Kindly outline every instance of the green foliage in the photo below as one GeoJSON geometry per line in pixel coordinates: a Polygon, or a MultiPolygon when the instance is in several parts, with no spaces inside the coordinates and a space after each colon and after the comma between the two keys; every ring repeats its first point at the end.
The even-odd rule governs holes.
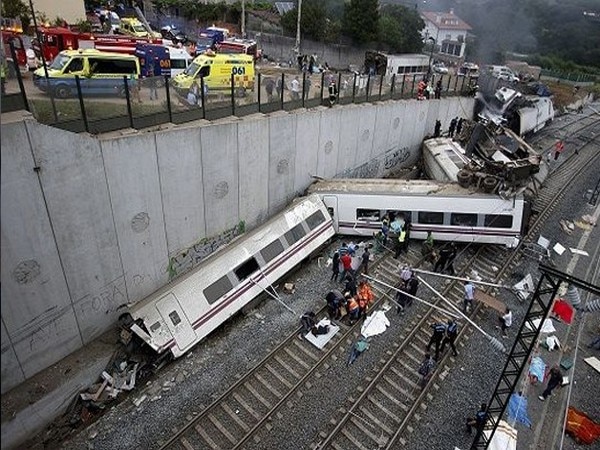
{"type": "Polygon", "coordinates": [[[81,32],[87,33],[92,31],[92,24],[87,20],[81,20],[81,19],[76,22],[75,27],[81,32]]]}
{"type": "Polygon", "coordinates": [[[345,6],[342,22],[344,34],[350,37],[357,43],[365,44],[375,41],[378,36],[378,25],[379,19],[378,0],[351,0],[345,6]]]}
{"type": "Polygon", "coordinates": [[[20,19],[22,26],[24,30],[28,27],[31,17],[29,6],[25,4],[25,2],[21,0],[1,0],[1,16],[9,18],[20,19]]]}
{"type": "MultiPolygon", "coordinates": [[[[322,3],[317,0],[305,0],[302,4],[301,24],[300,25],[302,34],[315,40],[321,41],[325,40],[328,23],[326,16],[326,12],[322,3]]],[[[296,34],[297,26],[297,9],[295,8],[282,16],[281,20],[281,24],[285,32],[296,34]]]]}
{"type": "Polygon", "coordinates": [[[425,26],[424,22],[415,10],[407,8],[403,6],[389,5],[381,7],[379,23],[379,42],[386,45],[392,52],[399,53],[415,53],[421,51],[422,47],[422,40],[420,32],[425,26]]]}

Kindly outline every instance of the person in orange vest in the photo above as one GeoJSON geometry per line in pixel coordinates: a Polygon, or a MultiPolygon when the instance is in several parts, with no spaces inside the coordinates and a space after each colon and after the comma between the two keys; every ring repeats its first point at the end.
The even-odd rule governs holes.
{"type": "Polygon", "coordinates": [[[562,140],[558,140],[555,145],[554,160],[556,161],[560,155],[564,150],[564,144],[562,140]]]}
{"type": "Polygon", "coordinates": [[[355,298],[355,297],[351,296],[349,292],[346,292],[345,297],[346,295],[346,308],[348,313],[350,326],[352,325],[359,319],[360,315],[360,309],[359,304],[355,298]]]}
{"type": "Polygon", "coordinates": [[[368,282],[368,281],[363,279],[359,283],[358,293],[357,295],[360,311],[360,315],[364,317],[369,307],[374,301],[374,294],[371,287],[368,282]]]}

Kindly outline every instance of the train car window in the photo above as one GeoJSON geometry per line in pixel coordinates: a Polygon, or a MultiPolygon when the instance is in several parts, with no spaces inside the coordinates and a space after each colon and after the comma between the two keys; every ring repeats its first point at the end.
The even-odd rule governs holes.
{"type": "Polygon", "coordinates": [[[301,223],[300,223],[290,230],[284,234],[284,236],[290,246],[292,245],[306,235],[306,233],[301,223]]]}
{"type": "Polygon", "coordinates": [[[233,286],[227,275],[225,275],[219,279],[208,287],[204,289],[203,293],[205,297],[209,304],[215,303],[217,301],[224,295],[232,289],[233,289],[233,286]]]}
{"type": "Polygon", "coordinates": [[[360,220],[365,221],[380,221],[381,219],[379,210],[369,209],[357,209],[356,212],[356,219],[360,221],[360,220]]]}
{"type": "Polygon", "coordinates": [[[260,253],[266,263],[269,262],[282,253],[283,253],[284,249],[283,245],[280,240],[275,240],[260,251],[260,253]]]}
{"type": "Polygon", "coordinates": [[[513,217],[509,215],[485,215],[484,220],[484,227],[505,228],[513,228],[513,217]]]}
{"type": "Polygon", "coordinates": [[[418,223],[423,224],[443,224],[444,220],[444,212],[434,212],[420,211],[418,214],[418,223]]]}
{"type": "Polygon", "coordinates": [[[169,315],[170,318],[174,326],[177,326],[180,322],[181,324],[181,319],[177,312],[176,311],[172,311],[169,315]]]}
{"type": "Polygon", "coordinates": [[[161,323],[158,321],[156,322],[150,326],[150,330],[152,333],[156,333],[161,327],[161,323]]]}
{"type": "Polygon", "coordinates": [[[451,225],[457,226],[461,226],[476,227],[478,218],[477,214],[459,213],[451,213],[451,225]]]}
{"type": "Polygon", "coordinates": [[[325,220],[323,213],[319,210],[309,216],[306,220],[306,222],[310,230],[314,230],[315,229],[321,224],[326,221],[325,220]]]}
{"type": "Polygon", "coordinates": [[[235,275],[237,276],[240,281],[243,281],[254,273],[259,270],[259,265],[257,261],[254,257],[251,257],[236,268],[234,270],[235,275]]]}

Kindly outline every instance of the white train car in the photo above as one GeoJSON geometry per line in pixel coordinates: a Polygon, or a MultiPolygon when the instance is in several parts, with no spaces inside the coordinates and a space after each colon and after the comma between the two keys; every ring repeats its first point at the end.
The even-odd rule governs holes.
{"type": "Polygon", "coordinates": [[[530,133],[536,133],[553,120],[555,113],[552,100],[548,97],[528,97],[530,105],[522,107],[517,110],[517,121],[514,127],[510,127],[521,136],[524,136],[530,133]]]}
{"type": "Polygon", "coordinates": [[[272,284],[328,241],[334,234],[331,217],[320,198],[316,195],[301,199],[262,226],[240,237],[208,258],[189,273],[173,281],[145,299],[130,307],[127,315],[121,321],[158,353],[171,352],[174,357],[181,356],[263,291],[268,289],[273,292],[272,284]]]}
{"type": "Polygon", "coordinates": [[[446,183],[422,180],[364,179],[334,179],[325,181],[318,181],[309,187],[308,193],[320,195],[332,216],[336,232],[343,235],[364,236],[371,236],[381,228],[383,217],[387,214],[408,218],[411,223],[410,238],[425,239],[430,230],[435,240],[500,244],[512,247],[517,245],[524,231],[528,209],[523,197],[519,195],[512,198],[503,198],[497,195],[481,193],[460,187],[457,183],[446,183]]]}

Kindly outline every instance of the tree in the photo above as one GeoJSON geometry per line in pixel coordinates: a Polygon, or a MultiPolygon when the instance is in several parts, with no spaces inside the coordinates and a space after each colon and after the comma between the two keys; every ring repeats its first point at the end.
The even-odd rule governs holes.
{"type": "Polygon", "coordinates": [[[20,19],[22,27],[23,27],[24,31],[29,25],[31,18],[29,7],[21,0],[2,0],[1,5],[1,13],[2,17],[20,19]]]}
{"type": "MultiPolygon", "coordinates": [[[[302,34],[306,35],[318,41],[323,41],[327,35],[328,21],[325,9],[322,2],[315,0],[304,0],[302,4],[301,21],[300,25],[302,34]]],[[[286,32],[295,34],[297,26],[297,8],[294,9],[284,14],[281,19],[281,25],[286,32]]]]}
{"type": "Polygon", "coordinates": [[[351,38],[357,43],[365,44],[377,40],[378,34],[378,25],[379,19],[378,4],[378,0],[351,0],[345,6],[342,23],[343,27],[343,33],[351,38]]]}
{"type": "Polygon", "coordinates": [[[381,8],[381,16],[379,22],[379,42],[389,47],[390,51],[401,53],[413,53],[420,52],[422,48],[422,38],[420,33],[425,25],[422,19],[414,9],[407,8],[403,6],[388,5],[381,8]]]}

